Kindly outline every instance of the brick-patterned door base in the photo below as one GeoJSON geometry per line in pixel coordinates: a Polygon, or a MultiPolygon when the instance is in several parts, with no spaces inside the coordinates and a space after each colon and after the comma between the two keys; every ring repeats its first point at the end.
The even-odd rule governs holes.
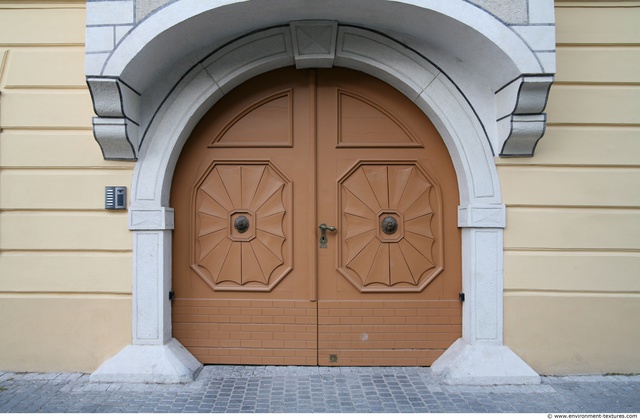
{"type": "Polygon", "coordinates": [[[176,216],[173,243],[173,335],[204,364],[327,365],[429,365],[461,335],[461,303],[456,299],[461,288],[460,236],[457,226],[458,189],[456,176],[445,145],[426,116],[399,92],[377,79],[349,70],[305,70],[283,69],[262,75],[238,87],[220,101],[202,118],[183,150],[175,172],[171,197],[176,216]],[[320,222],[337,228],[324,230],[326,245],[320,246],[320,222]]]}

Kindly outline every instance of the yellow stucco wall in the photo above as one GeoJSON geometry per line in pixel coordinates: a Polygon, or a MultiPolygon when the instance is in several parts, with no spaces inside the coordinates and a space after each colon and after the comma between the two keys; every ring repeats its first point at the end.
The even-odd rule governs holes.
{"type": "Polygon", "coordinates": [[[37,371],[91,371],[131,341],[131,258],[132,239],[125,212],[108,212],[104,210],[104,185],[130,185],[133,164],[104,161],[99,147],[92,135],[91,118],[93,114],[90,96],[84,78],[85,1],[55,2],[4,2],[0,4],[0,181],[0,331],[0,370],[37,371]]]}
{"type": "Polygon", "coordinates": [[[507,205],[507,227],[505,234],[505,343],[541,374],[640,373],[640,259],[640,78],[640,1],[556,1],[557,49],[557,74],[547,108],[548,128],[532,159],[497,159],[504,200],[507,205]]]}
{"type": "MultiPolygon", "coordinates": [[[[505,342],[538,372],[548,374],[618,372],[640,372],[640,330],[635,319],[640,318],[640,84],[640,4],[636,1],[556,1],[558,75],[547,107],[549,126],[532,159],[496,159],[508,215],[505,237],[505,342]]],[[[91,132],[92,106],[84,78],[84,1],[50,2],[0,2],[0,244],[0,370],[45,371],[90,371],[131,341],[131,240],[126,213],[104,211],[104,185],[130,185],[133,163],[105,162],[91,132]]]]}

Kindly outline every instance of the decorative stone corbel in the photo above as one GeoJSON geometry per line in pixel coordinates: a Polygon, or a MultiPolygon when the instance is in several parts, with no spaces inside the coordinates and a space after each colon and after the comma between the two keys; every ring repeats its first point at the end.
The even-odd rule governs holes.
{"type": "Polygon", "coordinates": [[[90,77],[87,81],[97,117],[93,118],[94,135],[102,150],[105,160],[136,160],[139,141],[139,125],[140,121],[139,110],[140,95],[120,80],[116,78],[90,77]]]}
{"type": "Polygon", "coordinates": [[[499,117],[497,121],[498,131],[498,137],[502,144],[497,144],[495,149],[499,149],[501,157],[532,157],[537,143],[544,133],[546,125],[546,115],[543,111],[546,105],[550,88],[554,79],[552,75],[530,76],[522,76],[505,86],[496,93],[496,98],[499,117]]]}

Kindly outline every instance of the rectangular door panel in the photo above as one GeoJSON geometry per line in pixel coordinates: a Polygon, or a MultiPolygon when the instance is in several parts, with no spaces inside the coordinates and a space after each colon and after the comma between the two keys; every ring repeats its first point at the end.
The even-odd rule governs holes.
{"type": "Polygon", "coordinates": [[[307,301],[292,301],[209,299],[175,300],[174,309],[174,335],[184,345],[203,363],[216,364],[292,365],[315,365],[317,348],[316,303],[307,301]]]}

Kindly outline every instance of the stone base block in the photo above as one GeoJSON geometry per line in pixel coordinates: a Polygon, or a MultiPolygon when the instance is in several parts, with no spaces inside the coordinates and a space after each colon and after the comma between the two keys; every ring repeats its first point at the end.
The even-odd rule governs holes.
{"type": "Polygon", "coordinates": [[[203,366],[176,339],[172,339],[164,345],[129,345],[117,354],[103,363],[90,377],[90,381],[95,382],[147,383],[188,383],[194,381],[203,366]]]}
{"type": "Polygon", "coordinates": [[[452,385],[487,385],[540,384],[541,380],[539,375],[512,351],[508,347],[501,345],[492,346],[488,345],[472,345],[459,338],[442,356],[435,361],[431,367],[432,372],[442,379],[444,383],[452,385]]]}

